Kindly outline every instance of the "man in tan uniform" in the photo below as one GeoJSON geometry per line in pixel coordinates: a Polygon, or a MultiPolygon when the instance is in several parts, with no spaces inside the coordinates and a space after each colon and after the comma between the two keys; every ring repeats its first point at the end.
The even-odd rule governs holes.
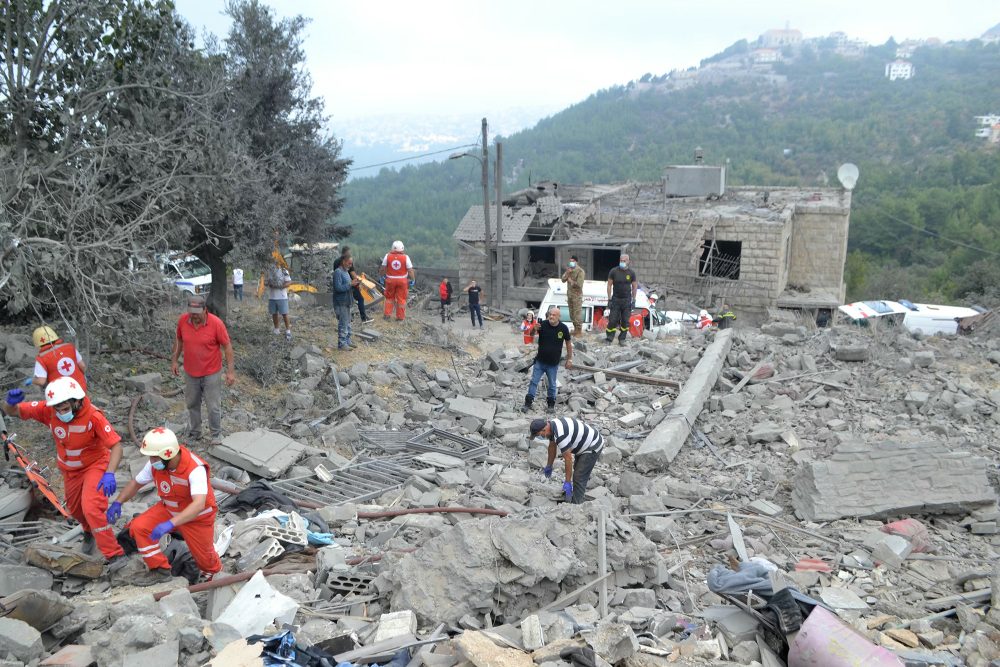
{"type": "Polygon", "coordinates": [[[561,281],[568,284],[567,291],[567,301],[573,328],[572,337],[582,336],[582,301],[585,272],[579,265],[577,255],[571,255],[568,263],[568,267],[562,276],[561,281]]]}

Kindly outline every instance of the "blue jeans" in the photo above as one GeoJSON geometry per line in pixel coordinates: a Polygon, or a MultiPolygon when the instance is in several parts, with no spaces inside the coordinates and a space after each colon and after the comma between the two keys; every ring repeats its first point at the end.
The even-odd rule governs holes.
{"type": "Polygon", "coordinates": [[[345,305],[335,304],[334,308],[338,323],[338,348],[342,349],[351,343],[351,336],[352,332],[351,323],[351,316],[352,306],[350,302],[345,305]]]}
{"type": "Polygon", "coordinates": [[[470,304],[469,308],[472,324],[474,326],[476,325],[477,315],[478,317],[479,326],[482,327],[483,325],[483,321],[480,304],[470,304]]]}
{"type": "Polygon", "coordinates": [[[547,392],[547,398],[554,401],[557,394],[557,378],[558,364],[549,365],[536,360],[533,367],[532,374],[532,378],[529,386],[528,393],[533,399],[536,396],[538,385],[543,374],[546,375],[548,387],[547,392]]]}
{"type": "Polygon", "coordinates": [[[234,298],[239,301],[243,301],[243,284],[233,285],[234,298]]]}
{"type": "Polygon", "coordinates": [[[574,455],[572,504],[579,504],[583,502],[586,490],[594,467],[600,455],[600,452],[586,452],[579,455],[574,455]]]}

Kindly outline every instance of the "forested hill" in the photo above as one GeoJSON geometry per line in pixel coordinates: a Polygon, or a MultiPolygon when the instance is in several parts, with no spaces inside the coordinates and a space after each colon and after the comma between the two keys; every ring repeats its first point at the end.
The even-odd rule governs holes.
{"type": "MultiPolygon", "coordinates": [[[[702,146],[707,164],[728,161],[731,185],[835,185],[837,166],[851,160],[861,168],[852,221],[849,285],[855,296],[884,296],[865,292],[892,290],[900,280],[910,296],[954,298],[983,289],[982,281],[955,275],[977,261],[995,278],[984,284],[1000,284],[1000,239],[1000,162],[985,140],[975,136],[975,116],[1000,112],[1000,44],[985,45],[978,41],[917,48],[909,58],[917,74],[910,80],[889,81],[884,74],[886,64],[897,58],[893,41],[851,59],[836,54],[833,41],[815,42],[784,54],[786,61],[773,64],[766,75],[721,75],[712,69],[725,62],[749,72],[749,47],[744,41],[707,60],[696,74],[646,75],[637,81],[602,91],[518,134],[502,138],[507,191],[544,179],[570,183],[658,179],[664,164],[690,163],[695,146],[702,146]],[[697,76],[694,84],[681,88],[679,79],[697,76]]],[[[393,238],[402,238],[419,265],[446,265],[455,256],[451,234],[469,205],[481,202],[480,165],[468,158],[381,172],[377,177],[354,180],[345,187],[346,206],[338,222],[355,229],[350,244],[368,256],[384,250],[393,238]]]]}

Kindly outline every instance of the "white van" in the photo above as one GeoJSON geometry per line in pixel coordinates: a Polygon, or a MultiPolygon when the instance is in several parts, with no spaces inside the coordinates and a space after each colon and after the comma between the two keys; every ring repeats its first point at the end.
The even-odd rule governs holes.
{"type": "Polygon", "coordinates": [[[904,326],[911,332],[929,336],[937,334],[946,335],[958,335],[958,320],[980,314],[978,310],[972,308],[913,303],[906,300],[900,300],[899,303],[907,309],[903,322],[904,326]]]}
{"type": "MultiPolygon", "coordinates": [[[[608,302],[606,281],[588,281],[584,282],[582,302],[582,325],[584,331],[591,331],[595,322],[606,316],[608,302]]],[[[635,308],[643,312],[645,329],[662,332],[668,335],[683,335],[685,325],[678,319],[674,319],[665,311],[652,309],[647,296],[643,290],[637,290],[635,308]]],[[[568,284],[554,278],[548,280],[548,289],[539,307],[538,316],[541,320],[549,308],[554,305],[560,309],[561,319],[572,332],[573,328],[567,300],[568,284]]]]}
{"type": "Polygon", "coordinates": [[[196,256],[179,253],[170,253],[156,257],[160,269],[168,281],[172,282],[181,290],[190,294],[209,294],[212,280],[210,267],[196,256]]]}

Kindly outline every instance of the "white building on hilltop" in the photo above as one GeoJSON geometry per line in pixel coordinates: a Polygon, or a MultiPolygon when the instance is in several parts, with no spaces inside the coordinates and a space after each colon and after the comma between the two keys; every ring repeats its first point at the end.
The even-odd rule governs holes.
{"type": "Polygon", "coordinates": [[[906,80],[912,78],[915,73],[915,69],[910,61],[900,60],[896,60],[885,65],[885,75],[891,82],[899,79],[906,80]]]}

